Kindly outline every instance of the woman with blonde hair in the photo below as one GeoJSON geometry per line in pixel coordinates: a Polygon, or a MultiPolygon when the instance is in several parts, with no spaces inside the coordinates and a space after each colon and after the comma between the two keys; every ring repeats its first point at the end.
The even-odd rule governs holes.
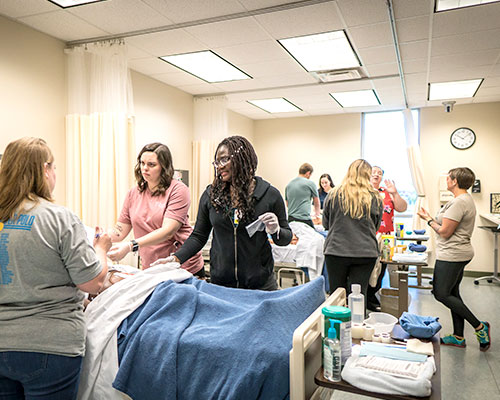
{"type": "Polygon", "coordinates": [[[85,229],[81,221],[66,208],[53,204],[52,194],[56,181],[54,158],[45,141],[37,138],[22,138],[11,143],[7,146],[0,165],[0,357],[0,398],[19,399],[76,399],[83,354],[85,349],[85,324],[83,310],[84,292],[96,293],[100,290],[107,272],[106,254],[111,245],[111,239],[97,228],[93,246],[88,242],[85,229]]]}
{"type": "Polygon", "coordinates": [[[341,184],[330,191],[325,201],[322,223],[328,233],[325,243],[324,251],[331,293],[341,286],[349,293],[352,284],[360,284],[362,292],[366,297],[366,294],[369,278],[379,253],[376,234],[381,222],[383,210],[382,202],[378,191],[374,189],[370,182],[372,166],[364,159],[358,159],[349,166],[348,171],[341,184]]]}

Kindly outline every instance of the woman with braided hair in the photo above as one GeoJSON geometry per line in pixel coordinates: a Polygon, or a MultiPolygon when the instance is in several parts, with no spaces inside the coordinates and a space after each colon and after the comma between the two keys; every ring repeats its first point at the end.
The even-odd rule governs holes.
{"type": "Polygon", "coordinates": [[[273,273],[274,265],[271,248],[267,235],[268,232],[276,245],[287,246],[293,237],[287,221],[284,202],[278,190],[255,174],[257,166],[257,156],[250,142],[242,136],[232,136],[224,139],[218,146],[213,164],[215,168],[214,181],[209,185],[201,196],[196,224],[193,232],[181,248],[170,257],[159,260],[154,264],[174,261],[183,263],[201,250],[206,243],[213,228],[213,238],[210,253],[210,274],[212,283],[230,287],[267,290],[275,290],[277,286],[273,273]],[[248,226],[255,222],[258,230],[259,220],[262,228],[254,233],[248,226]]]}

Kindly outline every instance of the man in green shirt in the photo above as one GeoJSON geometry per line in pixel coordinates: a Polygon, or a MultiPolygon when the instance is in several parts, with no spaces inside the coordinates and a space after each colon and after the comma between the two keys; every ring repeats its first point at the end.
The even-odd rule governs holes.
{"type": "Polygon", "coordinates": [[[309,180],[314,168],[309,163],[303,163],[299,169],[299,175],[290,182],[285,189],[285,197],[288,210],[288,222],[296,221],[305,223],[314,228],[313,222],[311,218],[311,199],[314,206],[314,213],[317,218],[320,214],[320,205],[317,188],[313,182],[309,180]]]}

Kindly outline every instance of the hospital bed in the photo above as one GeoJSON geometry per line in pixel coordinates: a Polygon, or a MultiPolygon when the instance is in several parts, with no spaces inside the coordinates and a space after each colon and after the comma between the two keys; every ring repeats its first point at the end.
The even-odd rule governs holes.
{"type": "MultiPolygon", "coordinates": [[[[298,287],[271,293],[218,287],[202,281],[186,279],[190,274],[182,270],[170,271],[163,277],[161,272],[150,269],[119,282],[101,294],[87,310],[88,332],[87,351],[82,372],[79,399],[121,399],[129,397],[111,387],[112,381],[119,381],[117,387],[126,392],[133,398],[259,398],[272,398],[261,393],[289,393],[292,400],[315,398],[317,392],[314,377],[321,364],[321,339],[322,325],[321,308],[327,305],[345,305],[345,290],[339,289],[324,302],[323,281],[319,279],[298,287]],[[231,320],[230,315],[215,324],[203,317],[187,315],[178,307],[191,297],[182,297],[178,302],[172,294],[179,290],[197,291],[191,286],[197,286],[201,297],[222,294],[221,300],[239,309],[236,320],[231,320]],[[183,319],[190,321],[201,320],[203,328],[189,326],[188,342],[173,346],[172,333],[167,330],[175,321],[183,319]],[[252,370],[246,371],[243,365],[239,368],[229,365],[230,372],[223,371],[224,379],[209,380],[221,366],[214,367],[213,359],[223,359],[225,364],[232,358],[243,357],[249,364],[256,361],[252,370]],[[185,370],[193,374],[174,390],[183,390],[182,394],[166,395],[161,390],[148,397],[144,393],[154,388],[172,383],[185,370]],[[156,325],[144,335],[127,337],[127,330],[135,331],[148,323],[155,323],[155,313],[159,310],[166,313],[168,321],[156,320],[156,325]],[[229,354],[224,354],[226,342],[230,342],[233,334],[241,347],[229,354]],[[175,354],[179,359],[175,367],[164,366],[161,361],[170,354],[175,354]],[[243,343],[238,335],[244,333],[245,324],[256,329],[243,343]],[[144,309],[149,308],[155,297],[160,300],[152,315],[143,316],[144,309]],[[282,316],[293,310],[295,328],[290,331],[286,328],[290,322],[282,316]],[[228,322],[232,333],[222,334],[216,329],[228,322]],[[258,308],[265,315],[274,315],[273,322],[261,319],[258,308]],[[154,339],[151,347],[142,347],[146,338],[152,335],[154,339]],[[231,392],[231,385],[244,388],[244,392],[231,392]],[[249,314],[240,310],[255,310],[256,320],[249,314]],[[217,338],[213,339],[207,334],[213,330],[217,338]],[[259,390],[260,396],[253,396],[251,390],[259,390]],[[182,386],[197,384],[196,389],[182,386]],[[142,281],[146,287],[140,287],[137,283],[142,281]],[[196,390],[197,397],[192,392],[188,395],[189,390],[196,390]],[[169,273],[170,280],[164,281],[169,273]],[[240,299],[236,303],[232,297],[240,299]],[[261,367],[269,361],[269,366],[261,367]],[[161,336],[164,329],[166,337],[161,336]],[[124,328],[124,319],[128,324],[124,328]],[[259,325],[266,322],[266,327],[259,325]],[[206,351],[213,348],[217,351],[206,351]]],[[[218,310],[212,298],[208,303],[198,303],[197,307],[187,304],[185,309],[218,310]]]]}

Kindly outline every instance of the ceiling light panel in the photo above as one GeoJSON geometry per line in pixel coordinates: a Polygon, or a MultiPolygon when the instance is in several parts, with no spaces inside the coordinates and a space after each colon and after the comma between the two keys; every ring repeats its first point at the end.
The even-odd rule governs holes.
{"type": "Polygon", "coordinates": [[[374,106],[380,105],[380,102],[374,90],[370,89],[371,90],[367,90],[353,91],[343,92],[329,93],[337,102],[340,106],[344,108],[351,107],[374,106]]]}
{"type": "Polygon", "coordinates": [[[241,80],[253,78],[242,71],[213,52],[211,51],[201,51],[199,52],[188,53],[159,57],[163,60],[209,83],[241,80]]]}
{"type": "Polygon", "coordinates": [[[445,11],[453,9],[462,8],[490,3],[499,2],[500,0],[436,0],[435,7],[435,12],[445,11]]]}
{"type": "Polygon", "coordinates": [[[248,104],[249,103],[269,113],[279,113],[294,112],[303,111],[299,107],[295,106],[295,105],[284,98],[272,98],[270,99],[248,100],[248,104]]]}
{"type": "Polygon", "coordinates": [[[483,80],[484,79],[475,79],[473,80],[455,81],[451,82],[431,83],[429,85],[429,93],[428,100],[441,100],[461,98],[470,98],[474,96],[477,91],[483,80]]]}
{"type": "Polygon", "coordinates": [[[53,3],[63,8],[67,8],[84,5],[86,4],[99,2],[103,1],[107,1],[105,0],[49,0],[49,2],[53,3]]]}
{"type": "Polygon", "coordinates": [[[357,67],[361,65],[344,31],[339,31],[329,32],[278,40],[279,42],[308,72],[350,68],[357,67]]]}

